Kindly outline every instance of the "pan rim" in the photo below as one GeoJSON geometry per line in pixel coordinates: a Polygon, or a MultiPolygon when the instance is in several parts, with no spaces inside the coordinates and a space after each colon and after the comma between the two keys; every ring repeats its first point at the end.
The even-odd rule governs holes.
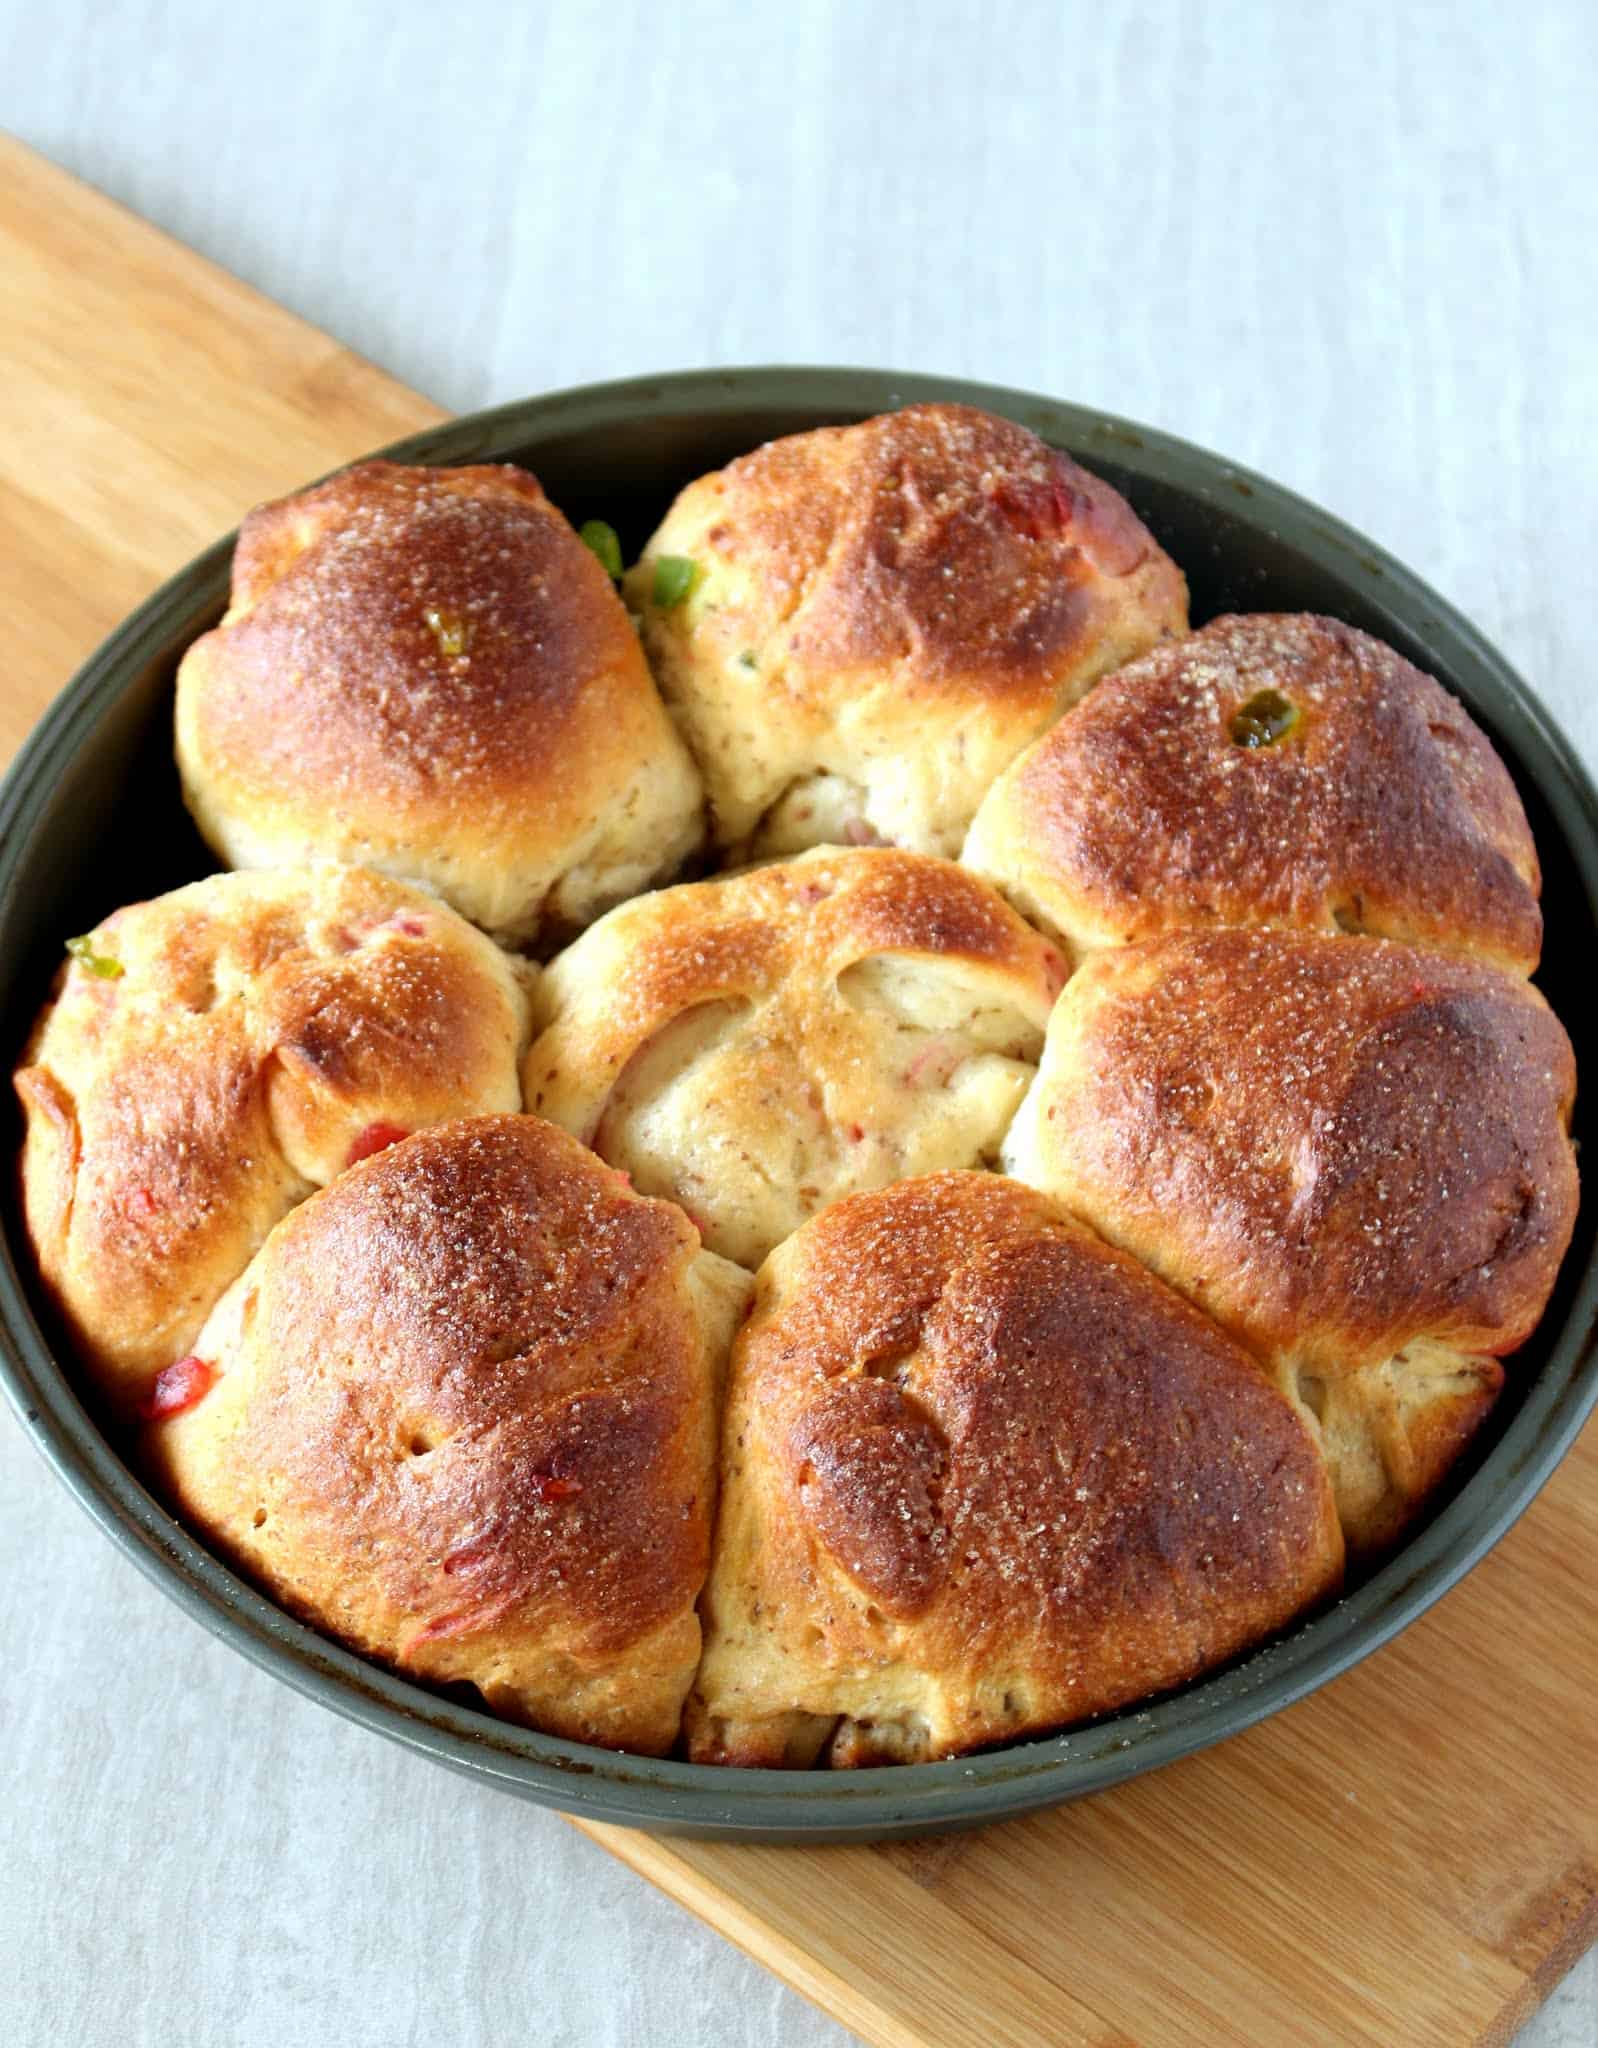
{"type": "MultiPolygon", "coordinates": [[[[1598,1255],[1587,1259],[1548,1357],[1498,1441],[1458,1492],[1389,1563],[1332,1607],[1210,1677],[1072,1732],[947,1762],[840,1772],[747,1771],[622,1755],[520,1729],[420,1688],[316,1634],[214,1559],[144,1488],[80,1401],[32,1312],[8,1236],[0,1246],[0,1380],[27,1433],[79,1502],[119,1548],[194,1620],[302,1694],[444,1765],[590,1821],[751,1840],[871,1839],[987,1823],[1105,1789],[1234,1735],[1302,1699],[1391,1640],[1476,1566],[1532,1502],[1598,1402],[1598,1255]]],[[[845,419],[924,399],[966,402],[1009,414],[1089,461],[1100,457],[1215,500],[1254,523],[1287,524],[1301,550],[1358,581],[1404,632],[1474,665],[1527,775],[1551,810],[1594,914],[1598,918],[1598,794],[1568,738],[1505,658],[1448,602],[1367,536],[1272,480],[1170,434],[1106,413],[1021,391],[922,374],[813,365],[674,372],[573,387],[449,421],[376,451],[391,460],[443,462],[501,459],[532,435],[581,432],[640,418],[808,410],[845,419]]],[[[180,570],[122,622],[83,663],[21,748],[0,791],[0,914],[27,882],[45,797],[156,648],[207,619],[225,595],[232,534],[180,570]]]]}

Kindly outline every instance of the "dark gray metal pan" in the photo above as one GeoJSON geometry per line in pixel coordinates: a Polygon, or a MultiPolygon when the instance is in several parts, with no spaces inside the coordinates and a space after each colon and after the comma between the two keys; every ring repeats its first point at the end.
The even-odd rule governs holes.
{"type": "MultiPolygon", "coordinates": [[[[1539,1334],[1515,1364],[1499,1418],[1441,1506],[1397,1556],[1328,1611],[1214,1677],[1073,1734],[945,1764],[844,1773],[740,1772],[624,1757],[519,1730],[369,1665],[295,1622],[206,1553],[144,1489],[78,1396],[35,1285],[12,1194],[0,1214],[0,1368],[10,1400],[45,1457],[110,1537],[198,1621],[289,1684],[375,1731],[527,1798],[599,1820],[741,1839],[848,1839],[977,1825],[1097,1791],[1226,1737],[1295,1701],[1377,1649],[1454,1584],[1502,1536],[1546,1480],[1598,1397],[1593,1195],[1586,1196],[1559,1286],[1539,1334]]],[[[1572,1034],[1583,1071],[1598,1071],[1586,997],[1598,952],[1598,800],[1569,743],[1511,667],[1455,610],[1373,543],[1280,487],[1183,442],[1114,418],[1020,392],[863,370],[776,368],[693,373],[604,385],[522,402],[448,424],[386,451],[414,461],[511,460],[528,464],[571,518],[607,517],[634,552],[682,482],[766,438],[930,398],[970,401],[1016,418],[1115,482],[1189,574],[1196,623],[1222,609],[1319,609],[1378,633],[1454,690],[1495,740],[1521,787],[1544,865],[1547,944],[1541,984],[1572,1034]]],[[[86,928],[117,904],[179,884],[211,867],[180,805],[170,746],[171,679],[181,650],[224,608],[231,536],[200,557],[130,617],[73,678],[19,755],[0,798],[0,960],[5,960],[4,1051],[14,1057],[59,957],[62,934],[86,928]]]]}

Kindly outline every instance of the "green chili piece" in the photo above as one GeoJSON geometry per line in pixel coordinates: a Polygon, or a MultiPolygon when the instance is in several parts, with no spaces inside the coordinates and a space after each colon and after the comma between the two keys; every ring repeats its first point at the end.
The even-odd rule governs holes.
{"type": "Polygon", "coordinates": [[[454,659],[466,654],[475,635],[475,624],[449,608],[429,605],[424,611],[424,620],[433,634],[440,652],[445,658],[454,659]]]}
{"type": "Polygon", "coordinates": [[[694,589],[700,577],[699,565],[691,558],[667,555],[656,560],[651,599],[657,608],[674,609],[685,601],[694,589]]]}
{"type": "Polygon", "coordinates": [[[114,956],[97,952],[92,933],[70,938],[66,942],[66,951],[86,972],[97,977],[108,979],[120,978],[124,973],[124,966],[114,956]]]}
{"type": "Polygon", "coordinates": [[[1301,715],[1298,707],[1275,689],[1268,688],[1251,695],[1232,716],[1229,729],[1233,743],[1251,749],[1272,745],[1287,737],[1299,724],[1301,715]]]}
{"type": "Polygon", "coordinates": [[[595,556],[612,580],[620,580],[623,568],[623,559],[619,538],[613,526],[600,519],[591,519],[584,522],[579,529],[579,538],[595,556]]]}

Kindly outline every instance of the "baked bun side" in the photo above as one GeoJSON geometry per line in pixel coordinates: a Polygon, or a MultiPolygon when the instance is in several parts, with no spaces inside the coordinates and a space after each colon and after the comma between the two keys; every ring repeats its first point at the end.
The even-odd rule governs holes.
{"type": "Polygon", "coordinates": [[[1186,1681],[1270,1633],[1337,1587],[1343,1547],[1326,1475],[1309,1428],[1253,1361],[1211,1322],[1045,1197],[993,1174],[941,1174],[839,1202],[781,1247],[758,1276],[755,1310],[735,1345],[722,1442],[722,1510],[706,1599],[706,1651],[686,1718],[692,1757],[749,1765],[857,1764],[937,1758],[1063,1726],[1186,1681]]]}
{"type": "Polygon", "coordinates": [[[1275,1375],[1284,1392],[1301,1406],[1315,1431],[1331,1477],[1346,1541],[1352,1555],[1365,1560],[1391,1547],[1452,1470],[1494,1408],[1506,1379],[1498,1358],[1465,1353],[1454,1347],[1418,1338],[1388,1359],[1344,1374],[1326,1375],[1305,1370],[1297,1359],[1283,1355],[1275,1375]]]}
{"type": "Polygon", "coordinates": [[[1540,949],[1539,870],[1532,838],[1514,784],[1486,737],[1449,693],[1383,643],[1327,617],[1269,614],[1219,618],[1186,639],[1159,647],[1105,681],[1001,775],[979,810],[961,858],[1077,954],[1189,927],[1256,925],[1395,938],[1465,952],[1524,974],[1535,969],[1540,949]]]}
{"type": "Polygon", "coordinates": [[[518,943],[572,930],[678,867],[703,839],[701,783],[657,695],[631,623],[606,573],[528,473],[509,465],[436,470],[369,461],[250,515],[240,532],[229,613],[186,653],[177,684],[177,753],[187,801],[208,841],[235,868],[274,868],[321,856],[364,863],[426,884],[496,936],[518,943]]]}
{"type": "Polygon", "coordinates": [[[641,1200],[576,1141],[536,1118],[507,1116],[459,1120],[409,1139],[347,1173],[280,1224],[202,1333],[197,1349],[216,1377],[196,1404],[147,1431],[146,1450],[160,1485],[187,1519],[290,1609],[354,1647],[426,1682],[472,1684],[496,1713],[568,1738],[658,1755],[672,1746],[701,1645],[695,1604],[706,1570],[714,1502],[716,1391],[748,1279],[700,1249],[691,1226],[673,1206],[641,1200]]]}
{"type": "Polygon", "coordinates": [[[684,489],[624,584],[658,677],[707,779],[717,842],[765,857],[830,841],[878,840],[953,856],[986,789],[1017,752],[1098,677],[1187,626],[1185,580],[1116,492],[1017,424],[959,405],[919,405],[847,428],[826,428],[769,443],[684,489]]]}
{"type": "Polygon", "coordinates": [[[118,1413],[129,1413],[150,1395],[152,1377],[187,1353],[205,1317],[282,1214],[364,1152],[455,1114],[521,1108],[518,1063],[528,1037],[527,969],[434,898],[372,872],[329,865],[269,875],[223,874],[114,913],[88,941],[89,959],[68,961],[15,1075],[25,1117],[21,1186],[29,1235],[89,1372],[118,1413]]]}
{"type": "Polygon", "coordinates": [[[1075,973],[1054,1016],[1038,1078],[1004,1144],[1006,1170],[1052,1194],[1211,1313],[1324,1415],[1354,1542],[1383,1541],[1416,1507],[1495,1396],[1501,1377],[1493,1361],[1525,1342],[1541,1317],[1574,1225],[1578,1184],[1568,1132],[1575,1077],[1569,1040],[1538,992],[1523,980],[1477,963],[1391,943],[1236,931],[1170,938],[1095,956],[1075,973]],[[1389,1486],[1380,1498],[1370,1476],[1379,1466],[1389,1486]]]}
{"type": "Polygon", "coordinates": [[[614,910],[547,968],[538,996],[539,1031],[523,1069],[526,1106],[580,1136],[645,1193],[681,1201],[713,1249],[752,1267],[814,1211],[843,1194],[942,1167],[976,1166],[991,1158],[1027,1086],[1064,968],[1061,958],[985,884],[951,863],[894,849],[816,850],[796,860],[662,892],[614,910]]]}

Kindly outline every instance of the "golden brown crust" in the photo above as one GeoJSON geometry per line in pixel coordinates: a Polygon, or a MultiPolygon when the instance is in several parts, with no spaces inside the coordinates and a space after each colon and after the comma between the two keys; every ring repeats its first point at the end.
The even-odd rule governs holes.
{"type": "Polygon", "coordinates": [[[1537,854],[1509,773],[1459,704],[1387,646],[1315,615],[1224,617],[1187,638],[1184,579],[1115,491],[1015,424],[960,406],[925,406],[771,443],[684,490],[627,583],[682,741],[608,577],[525,471],[359,465],[244,522],[229,613],[182,663],[176,731],[186,797],[209,841],[238,868],[279,870],[317,855],[372,864],[223,876],[112,916],[60,979],[19,1067],[24,1214],[42,1269],[97,1383],[179,1512],[293,1612],[364,1654],[564,1738],[742,1766],[911,1762],[1047,1732],[1181,1684],[1255,1644],[1336,1589],[1344,1559],[1389,1547],[1464,1456],[1545,1306],[1575,1221],[1571,1047],[1527,977],[1541,947],[1537,854]],[[415,878],[504,939],[548,946],[619,904],[539,976],[392,874],[415,878]],[[799,857],[647,894],[703,843],[705,784],[728,861],[799,857]],[[1288,700],[1292,729],[1245,750],[1233,722],[1263,692],[1288,700]],[[655,580],[665,556],[691,559],[684,601],[655,580]]]}
{"type": "MultiPolygon", "coordinates": [[[[1386,942],[1233,932],[1179,936],[1094,957],[1072,979],[1053,1020],[1039,1077],[1004,1146],[1007,1169],[1054,1195],[1205,1308],[1295,1385],[1306,1374],[1388,1411],[1397,1373],[1412,1451],[1381,1459],[1395,1488],[1432,1483],[1445,1465],[1420,1439],[1459,1434],[1488,1411],[1498,1382],[1482,1365],[1528,1338],[1544,1309],[1574,1225],[1578,1185],[1568,1129],[1575,1079],[1569,1039],[1533,987],[1492,967],[1386,942]],[[1428,1392],[1447,1411],[1427,1420],[1428,1392]]],[[[1392,1507],[1366,1503],[1357,1541],[1392,1507]]]]}
{"type": "Polygon", "coordinates": [[[1276,1628],[1336,1586],[1342,1547],[1328,1485],[1310,1431],[1251,1359],[1202,1316],[1044,1197],[994,1175],[942,1174],[838,1203],[782,1248],[761,1272],[755,1312],[736,1345],[723,1443],[723,1510],[707,1604],[707,1654],[689,1711],[691,1755],[747,1765],[793,1760],[794,1716],[835,1763],[943,1755],[1069,1723],[1185,1680],[1276,1628]]]}
{"type": "Polygon", "coordinates": [[[963,858],[1078,952],[1204,925],[1267,925],[1391,937],[1468,951],[1525,973],[1536,967],[1541,938],[1538,861],[1519,798],[1492,746],[1457,701],[1388,646],[1336,621],[1305,614],[1225,617],[1110,676],[1002,776],[976,818],[963,858]],[[1276,743],[1245,748],[1231,737],[1235,715],[1264,691],[1274,691],[1297,711],[1298,723],[1276,743]]]}
{"type": "Polygon", "coordinates": [[[480,923],[517,938],[584,919],[679,863],[698,840],[699,786],[656,695],[632,627],[604,571],[528,473],[508,465],[435,471],[369,461],[301,495],[258,508],[243,524],[235,560],[233,606],[220,627],[190,648],[179,677],[178,738],[188,798],[207,837],[234,865],[267,866],[318,855],[365,861],[429,883],[480,923]]]}
{"type": "Polygon", "coordinates": [[[208,710],[216,732],[257,756],[260,772],[292,770],[334,802],[347,786],[351,755],[363,759],[364,794],[379,803],[408,805],[438,784],[468,783],[477,799],[518,799],[525,793],[528,747],[556,754],[582,715],[588,673],[621,667],[635,657],[626,620],[598,564],[572,537],[532,476],[509,465],[440,472],[367,462],[299,497],[257,508],[240,531],[232,622],[227,631],[229,693],[208,710]],[[450,614],[471,637],[458,654],[448,654],[450,614]],[[435,631],[425,614],[436,607],[447,623],[435,631]]]}
{"type": "Polygon", "coordinates": [[[1156,554],[1155,544],[1122,499],[1097,478],[1014,423],[965,407],[926,405],[880,416],[856,428],[830,428],[768,444],[730,464],[722,477],[717,527],[707,536],[717,556],[752,553],[779,592],[807,584],[802,623],[789,644],[804,657],[810,679],[915,657],[914,686],[931,691],[980,679],[991,693],[1047,699],[1054,665],[1077,657],[1095,619],[1097,579],[1128,577],[1156,554]]]}
{"type": "Polygon", "coordinates": [[[45,1026],[30,1063],[14,1077],[27,1122],[22,1159],[24,1214],[39,1263],[88,1374],[118,1413],[128,1414],[148,1395],[154,1375],[187,1351],[206,1314],[280,1215],[308,1190],[274,1143],[258,1074],[229,1031],[198,1028],[178,1058],[158,1049],[126,1053],[102,1074],[88,1052],[75,1091],[63,1084],[49,1060],[74,1073],[76,1048],[65,1047],[45,1026]]]}
{"type": "Polygon", "coordinates": [[[682,1200],[714,1249],[751,1266],[826,1200],[935,1166],[976,1164],[992,1153],[1028,1081],[1064,963],[989,887],[953,864],[893,849],[817,850],[797,860],[660,893],[616,910],[549,966],[539,996],[541,1031],[524,1064],[526,1106],[579,1135],[646,1192],[682,1200]]]}
{"type": "Polygon", "coordinates": [[[1574,1060],[1564,1031],[1536,990],[1487,966],[1387,943],[1233,932],[1177,937],[1096,957],[1074,976],[1053,1022],[1041,1077],[1006,1150],[1021,1178],[1045,1186],[1256,1345],[1312,1359],[1324,1352],[1338,1370],[1378,1361],[1421,1335],[1494,1356],[1516,1348],[1536,1325],[1573,1227],[1577,1185],[1567,1126],[1574,1092],[1574,1060]]]}
{"type": "Polygon", "coordinates": [[[122,971],[105,977],[70,963],[32,1036],[17,1083],[27,1122],[22,1169],[27,1226],[87,1366],[115,1406],[126,1411],[146,1396],[152,1375],[184,1353],[217,1299],[288,1207],[343,1168],[354,1150],[465,1110],[519,1108],[518,1060],[527,1037],[526,975],[447,908],[414,890],[363,870],[327,867],[277,875],[217,876],[105,919],[92,945],[122,971]]]}
{"type": "Polygon", "coordinates": [[[696,1270],[714,1265],[679,1210],[639,1199],[576,1142],[536,1118],[496,1117],[459,1120],[411,1138],[352,1170],[281,1223],[199,1341],[219,1379],[195,1407],[148,1431],[150,1458],[179,1506],[289,1606],[357,1647],[429,1680],[476,1683],[495,1710],[574,1738],[658,1753],[671,1745],[699,1647],[694,1605],[706,1569],[714,1494],[714,1405],[733,1308],[707,1313],[696,1270]]]}
{"type": "Polygon", "coordinates": [[[706,775],[720,843],[790,853],[851,828],[921,850],[952,854],[993,775],[1095,678],[1187,623],[1184,580],[1116,492],[1020,426],[964,406],[927,405],[772,442],[685,489],[627,583],[664,691],[677,710],[706,775]],[[666,554],[693,559],[700,575],[688,602],[667,609],[652,604],[656,562],[666,554]],[[833,815],[842,789],[852,815],[833,815]]]}

